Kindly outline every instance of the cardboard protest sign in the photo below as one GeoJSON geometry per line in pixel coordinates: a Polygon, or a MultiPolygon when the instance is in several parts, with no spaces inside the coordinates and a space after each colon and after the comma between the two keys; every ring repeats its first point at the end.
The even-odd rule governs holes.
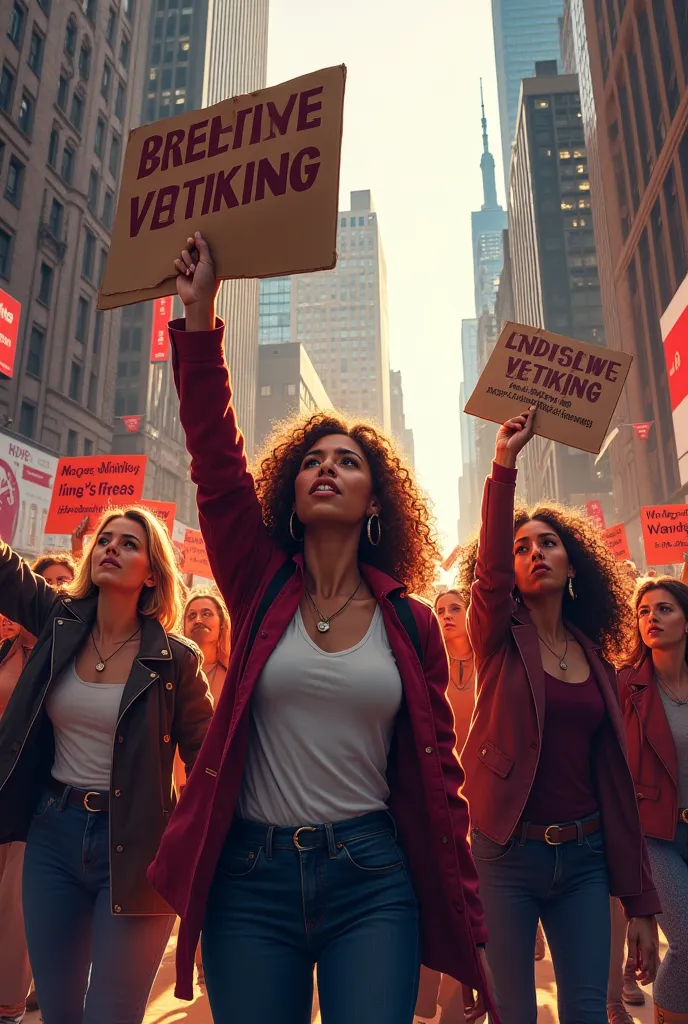
{"type": "Polygon", "coordinates": [[[593,453],[599,453],[633,359],[631,355],[508,321],[504,328],[465,408],[466,413],[501,424],[532,405],[536,405],[535,434],[593,453]]]}
{"type": "Polygon", "coordinates": [[[185,533],[183,559],[183,572],[203,577],[207,579],[213,579],[201,531],[193,529],[187,529],[185,533]]]}
{"type": "Polygon", "coordinates": [[[683,553],[688,551],[688,505],[675,505],[641,507],[641,525],[647,566],[664,565],[683,561],[683,553]]]}
{"type": "Polygon", "coordinates": [[[603,530],[603,536],[609,550],[614,554],[617,561],[624,561],[631,560],[631,554],[627,538],[626,527],[622,524],[618,524],[607,528],[603,530]]]}
{"type": "Polygon", "coordinates": [[[224,101],[206,109],[189,112],[135,129],[129,136],[111,246],[99,296],[100,310],[176,293],[174,263],[186,238],[198,229],[209,242],[219,278],[255,278],[326,269],[335,266],[343,105],[346,68],[338,65],[274,87],[224,101]]]}
{"type": "Polygon", "coordinates": [[[44,532],[54,534],[69,534],[88,515],[90,528],[95,525],[95,521],[110,506],[127,505],[139,502],[142,494],[147,457],[143,455],[111,456],[60,457],[58,464],[44,532]]]}
{"type": "Polygon", "coordinates": [[[170,536],[172,534],[176,512],[176,503],[172,502],[165,502],[150,500],[142,500],[138,503],[153,512],[157,517],[166,527],[170,536]]]}

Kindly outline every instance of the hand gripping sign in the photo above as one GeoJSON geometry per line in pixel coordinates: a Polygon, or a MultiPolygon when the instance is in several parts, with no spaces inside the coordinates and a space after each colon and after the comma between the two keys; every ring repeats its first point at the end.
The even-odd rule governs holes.
{"type": "Polygon", "coordinates": [[[100,310],[175,294],[176,280],[173,264],[188,236],[200,230],[211,247],[219,279],[265,277],[333,268],[335,263],[343,105],[346,69],[339,65],[279,85],[135,129],[129,136],[112,241],[99,297],[100,310]]]}

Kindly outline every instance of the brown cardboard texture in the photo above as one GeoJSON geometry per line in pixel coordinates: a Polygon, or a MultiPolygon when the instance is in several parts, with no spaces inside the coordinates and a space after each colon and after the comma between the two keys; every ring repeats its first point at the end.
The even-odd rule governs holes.
{"type": "Polygon", "coordinates": [[[572,447],[595,453],[599,453],[631,365],[631,355],[513,322],[507,322],[464,410],[468,414],[499,423],[503,423],[533,405],[538,407],[534,433],[572,447]]]}
{"type": "Polygon", "coordinates": [[[176,275],[172,264],[196,229],[209,241],[219,278],[256,278],[327,269],[335,266],[345,69],[344,65],[312,73],[283,84],[134,129],[129,135],[111,246],[99,296],[99,309],[107,309],[176,293],[176,275]]]}

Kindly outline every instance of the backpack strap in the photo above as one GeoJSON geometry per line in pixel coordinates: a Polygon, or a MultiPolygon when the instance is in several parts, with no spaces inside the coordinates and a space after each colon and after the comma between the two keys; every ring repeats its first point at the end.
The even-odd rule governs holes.
{"type": "Polygon", "coordinates": [[[257,610],[252,624],[247,651],[250,652],[258,632],[267,613],[272,604],[294,572],[295,564],[290,558],[276,572],[267,587],[257,610]]]}
{"type": "Polygon", "coordinates": [[[389,595],[389,599],[393,606],[399,619],[407,633],[416,653],[421,666],[423,666],[423,653],[419,629],[408,598],[400,591],[395,591],[389,595]]]}

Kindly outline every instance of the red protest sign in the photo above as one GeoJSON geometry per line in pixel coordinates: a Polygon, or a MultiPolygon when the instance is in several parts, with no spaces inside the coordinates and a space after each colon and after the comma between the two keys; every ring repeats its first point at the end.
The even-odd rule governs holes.
{"type": "Polygon", "coordinates": [[[684,552],[688,551],[688,505],[684,504],[641,507],[641,523],[647,566],[664,565],[682,561],[684,552]]]}
{"type": "Polygon", "coordinates": [[[201,576],[207,579],[213,579],[201,531],[192,529],[187,529],[184,537],[183,568],[184,573],[201,576]]]}
{"type": "Polygon", "coordinates": [[[615,556],[617,561],[626,561],[631,560],[631,555],[628,543],[626,529],[622,523],[603,529],[603,536],[608,548],[615,556]]]}
{"type": "Polygon", "coordinates": [[[121,417],[122,420],[128,432],[138,432],[139,426],[142,419],[142,415],[126,415],[121,417]]]}
{"type": "Polygon", "coordinates": [[[0,289],[0,372],[9,377],[13,376],[14,365],[18,335],[21,309],[21,304],[6,292],[0,289]]]}
{"type": "Polygon", "coordinates": [[[70,533],[87,516],[93,521],[111,506],[132,504],[140,501],[143,488],[147,455],[130,455],[126,456],[90,456],[61,458],[58,463],[48,515],[44,529],[44,533],[59,534],[70,533]]]}
{"type": "Polygon", "coordinates": [[[155,363],[169,360],[169,337],[168,324],[171,319],[173,299],[170,295],[156,300],[153,305],[153,314],[151,336],[151,347],[150,362],[155,363]]]}
{"type": "Polygon", "coordinates": [[[654,421],[632,424],[634,430],[637,438],[640,440],[647,440],[649,433],[654,421]]]}
{"type": "Polygon", "coordinates": [[[669,386],[670,401],[672,412],[676,410],[688,394],[688,307],[687,305],[664,339],[664,350],[669,386]]]}
{"type": "Polygon", "coordinates": [[[597,524],[601,529],[605,529],[605,519],[603,510],[600,501],[593,500],[586,503],[586,510],[587,516],[597,524]]]}
{"type": "Polygon", "coordinates": [[[170,535],[172,534],[176,512],[176,503],[172,502],[165,502],[150,500],[142,500],[138,503],[154,513],[166,527],[170,535]]]}

